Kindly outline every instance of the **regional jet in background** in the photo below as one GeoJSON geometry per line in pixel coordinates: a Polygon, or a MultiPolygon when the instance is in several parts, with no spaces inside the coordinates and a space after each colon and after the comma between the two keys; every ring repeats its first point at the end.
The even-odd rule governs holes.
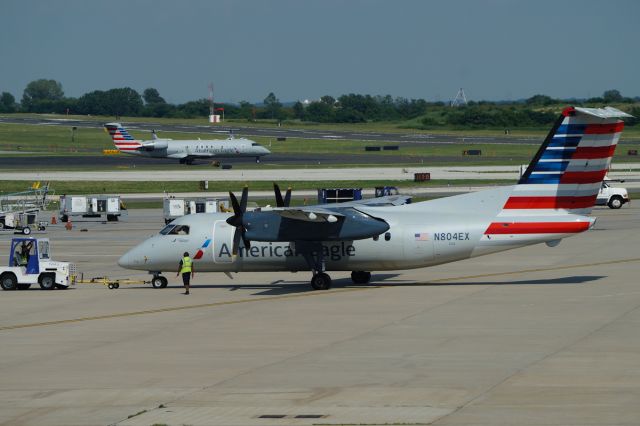
{"type": "Polygon", "coordinates": [[[329,289],[332,281],[326,271],[350,271],[353,283],[368,283],[372,272],[427,267],[541,243],[553,248],[564,238],[576,235],[593,227],[596,218],[589,216],[623,129],[621,118],[631,116],[614,108],[588,108],[568,107],[563,111],[525,172],[515,185],[410,204],[369,205],[355,202],[328,205],[289,207],[290,194],[284,199],[276,189],[276,207],[247,212],[248,191],[244,189],[240,201],[230,193],[234,213],[199,214],[189,215],[174,220],[157,234],[125,253],[117,263],[124,268],[148,271],[153,274],[152,285],[160,289],[168,284],[161,271],[176,271],[177,261],[185,251],[192,255],[197,272],[292,271],[311,270],[313,289],[329,289]]]}
{"type": "Polygon", "coordinates": [[[253,157],[259,162],[261,157],[270,154],[270,151],[258,143],[244,138],[233,138],[214,140],[175,140],[163,138],[158,138],[154,131],[152,135],[152,140],[135,140],[120,123],[107,123],[104,125],[118,150],[124,153],[147,157],[158,158],[178,159],[181,164],[191,165],[197,159],[207,159],[253,157]]]}

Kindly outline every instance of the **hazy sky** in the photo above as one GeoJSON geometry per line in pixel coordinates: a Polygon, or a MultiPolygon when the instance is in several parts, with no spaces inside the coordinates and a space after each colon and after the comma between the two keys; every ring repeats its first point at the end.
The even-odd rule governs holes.
{"type": "Polygon", "coordinates": [[[640,95],[640,1],[480,0],[407,1],[265,0],[193,1],[163,0],[0,0],[0,91],[9,91],[19,100],[28,81],[48,77],[62,82],[66,96],[80,96],[88,91],[128,86],[140,91],[155,86],[168,102],[182,102],[208,96],[208,82],[214,82],[216,101],[261,101],[271,90],[283,101],[349,93],[380,94],[447,101],[463,86],[469,99],[519,99],[540,93],[556,97],[585,97],[601,95],[604,90],[616,88],[629,97],[640,95]]]}

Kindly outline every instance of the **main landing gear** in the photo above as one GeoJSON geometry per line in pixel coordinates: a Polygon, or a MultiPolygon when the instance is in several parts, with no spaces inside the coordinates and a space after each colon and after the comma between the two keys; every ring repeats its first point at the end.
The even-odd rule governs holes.
{"type": "MultiPolygon", "coordinates": [[[[296,245],[296,250],[302,254],[313,274],[310,283],[314,290],[327,290],[331,288],[332,284],[331,277],[325,272],[326,266],[322,244],[315,242],[303,242],[299,241],[295,243],[296,245]]],[[[352,271],[351,276],[353,284],[366,284],[370,282],[371,278],[371,273],[367,271],[352,271]]]]}
{"type": "MultiPolygon", "coordinates": [[[[327,273],[314,271],[314,274],[311,280],[311,285],[313,289],[318,290],[326,290],[331,288],[332,281],[330,277],[327,273]]],[[[370,282],[371,278],[371,273],[367,271],[353,271],[351,274],[352,283],[357,284],[366,284],[370,282]]]]}
{"type": "Polygon", "coordinates": [[[257,162],[255,163],[260,163],[260,157],[258,157],[260,156],[256,157],[255,161],[257,162]]]}
{"type": "Polygon", "coordinates": [[[325,273],[325,262],[322,244],[318,242],[297,241],[295,243],[297,251],[302,254],[313,274],[310,283],[314,290],[326,290],[331,289],[332,281],[329,275],[325,273]]]}

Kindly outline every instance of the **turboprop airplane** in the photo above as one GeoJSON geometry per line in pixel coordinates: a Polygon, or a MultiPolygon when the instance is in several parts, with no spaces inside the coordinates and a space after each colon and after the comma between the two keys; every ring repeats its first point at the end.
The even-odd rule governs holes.
{"type": "Polygon", "coordinates": [[[244,188],[240,201],[230,192],[233,214],[195,214],[176,219],[157,234],[125,253],[117,263],[124,268],[150,271],[153,287],[165,287],[167,282],[160,271],[175,271],[183,252],[190,252],[198,272],[291,271],[311,270],[311,286],[315,289],[331,288],[331,279],[326,271],[351,271],[353,283],[368,283],[373,271],[399,270],[432,266],[540,243],[553,247],[563,239],[591,229],[597,219],[588,215],[594,206],[599,188],[608,169],[624,125],[620,119],[629,115],[614,108],[591,108],[567,107],[561,114],[518,183],[514,185],[411,204],[374,206],[358,203],[297,207],[289,207],[276,190],[277,207],[255,211],[246,211],[248,191],[244,188]]]}
{"type": "Polygon", "coordinates": [[[231,137],[224,140],[175,140],[157,137],[155,130],[152,134],[152,140],[135,140],[120,123],[107,123],[103,125],[110,135],[117,149],[123,153],[155,158],[161,158],[178,159],[181,164],[191,165],[197,159],[235,158],[244,157],[255,157],[257,163],[262,156],[270,154],[269,150],[257,143],[248,139],[231,137]]]}

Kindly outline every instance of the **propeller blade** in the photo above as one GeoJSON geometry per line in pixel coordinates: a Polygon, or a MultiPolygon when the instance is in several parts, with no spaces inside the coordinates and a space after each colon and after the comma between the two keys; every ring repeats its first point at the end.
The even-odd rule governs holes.
{"type": "Polygon", "coordinates": [[[279,207],[285,207],[285,201],[283,201],[282,195],[279,186],[274,182],[273,184],[276,201],[276,206],[279,207]]]}
{"type": "Polygon", "coordinates": [[[284,207],[288,207],[290,206],[291,196],[291,188],[289,187],[286,192],[285,194],[284,203],[284,207]]]}
{"type": "Polygon", "coordinates": [[[242,236],[242,232],[240,229],[236,228],[233,239],[232,254],[234,256],[236,256],[238,252],[240,240],[242,236]]]}
{"type": "Polygon", "coordinates": [[[240,214],[241,214],[240,204],[239,204],[237,199],[235,195],[231,192],[229,192],[229,194],[231,201],[232,207],[235,215],[240,214]]]}
{"type": "Polygon", "coordinates": [[[240,225],[242,217],[242,213],[240,209],[240,206],[236,197],[231,191],[229,194],[234,214],[234,215],[227,218],[226,222],[230,225],[236,227],[240,225]]]}
{"type": "Polygon", "coordinates": [[[248,198],[248,186],[245,186],[243,189],[239,207],[242,215],[246,210],[248,198]]]}
{"type": "Polygon", "coordinates": [[[247,250],[251,248],[251,245],[250,240],[246,239],[243,234],[243,237],[242,237],[245,249],[247,249],[247,250]]]}

